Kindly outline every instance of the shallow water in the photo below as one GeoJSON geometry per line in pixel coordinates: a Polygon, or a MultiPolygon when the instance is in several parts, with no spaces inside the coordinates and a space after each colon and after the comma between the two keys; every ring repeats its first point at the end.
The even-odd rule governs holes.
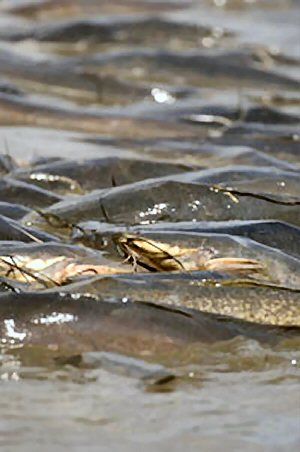
{"type": "Polygon", "coordinates": [[[236,0],[89,1],[0,0],[0,336],[0,446],[5,452],[51,450],[131,451],[146,450],[269,451],[298,450],[300,439],[300,337],[299,333],[300,207],[300,97],[299,0],[256,1],[236,0]],[[115,235],[126,231],[176,246],[202,249],[216,259],[225,257],[257,259],[264,267],[262,274],[231,274],[221,270],[150,275],[144,267],[133,275],[130,263],[123,263],[115,244],[115,235]],[[291,300],[296,315],[289,327],[270,325],[264,311],[258,313],[261,325],[246,317],[250,294],[268,307],[271,302],[291,300]],[[228,317],[217,314],[186,310],[206,296],[213,304],[221,290],[229,305],[228,317]],[[36,278],[17,269],[7,271],[7,259],[44,266],[36,278]],[[62,287],[57,287],[58,277],[73,260],[85,269],[66,276],[62,287]],[[102,269],[106,277],[95,276],[89,265],[102,269]],[[240,302],[238,318],[230,307],[240,302]]]}

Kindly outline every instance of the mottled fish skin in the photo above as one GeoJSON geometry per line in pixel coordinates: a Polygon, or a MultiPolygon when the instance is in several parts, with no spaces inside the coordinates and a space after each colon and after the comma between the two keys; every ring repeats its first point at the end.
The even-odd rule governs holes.
{"type": "Polygon", "coordinates": [[[180,173],[193,169],[187,165],[174,164],[149,160],[127,159],[116,157],[105,157],[107,158],[72,160],[64,160],[38,165],[33,168],[27,169],[17,170],[11,174],[11,177],[35,184],[42,184],[42,187],[54,190],[59,181],[54,180],[51,184],[51,175],[67,177],[72,181],[79,186],[82,191],[92,190],[102,188],[111,188],[114,184],[117,186],[142,180],[153,177],[157,177],[180,173]],[[49,174],[49,181],[46,177],[42,180],[37,176],[40,174],[49,174]]]}
{"type": "Polygon", "coordinates": [[[248,195],[241,196],[221,191],[209,185],[176,182],[175,180],[152,179],[152,180],[135,183],[113,188],[107,191],[96,191],[75,200],[64,201],[48,208],[45,212],[57,215],[63,219],[67,218],[74,223],[85,220],[100,219],[116,223],[125,223],[130,225],[139,224],[149,224],[164,221],[213,221],[217,218],[221,221],[254,219],[276,219],[289,222],[296,225],[300,225],[300,205],[287,204],[274,202],[248,195]],[[106,219],[100,206],[106,210],[106,219]]]}
{"type": "MultiPolygon", "coordinates": [[[[121,231],[112,236],[118,242],[120,237],[125,246],[125,255],[130,255],[131,244],[135,263],[142,262],[144,258],[155,267],[155,263],[162,263],[161,270],[167,271],[170,264],[169,270],[186,270],[213,269],[226,272],[235,271],[252,277],[258,280],[271,283],[288,288],[300,289],[299,262],[299,256],[293,256],[279,250],[274,243],[270,246],[263,245],[252,239],[235,235],[221,234],[216,231],[195,233],[164,231],[156,232],[146,227],[137,234],[121,231]]],[[[109,245],[109,235],[105,239],[109,245]]]]}
{"type": "MultiPolygon", "coordinates": [[[[162,9],[172,9],[170,3],[117,0],[113,2],[24,0],[26,4],[8,7],[0,5],[1,10],[29,16],[12,27],[14,16],[1,17],[0,82],[0,128],[13,139],[0,141],[0,211],[17,216],[14,220],[0,215],[0,338],[4,347],[40,347],[44,350],[75,352],[102,350],[131,354],[148,353],[152,356],[198,342],[212,342],[231,339],[241,334],[255,339],[270,335],[275,342],[281,333],[292,329],[299,337],[300,323],[299,229],[300,225],[299,164],[299,71],[292,41],[294,24],[287,16],[292,10],[285,5],[271,12],[278,20],[282,12],[293,30],[286,30],[284,41],[277,38],[274,26],[257,24],[255,43],[245,15],[241,11],[241,23],[231,27],[243,33],[229,32],[223,27],[231,24],[233,11],[249,7],[244,0],[227,5],[200,6],[213,24],[217,15],[220,26],[189,25],[196,4],[184,5],[186,11],[173,15],[158,16],[162,9]],[[24,150],[36,144],[45,159],[44,165],[29,164],[24,150]],[[94,160],[70,161],[54,160],[59,156],[81,157],[90,150],[94,160]],[[113,241],[115,232],[132,236],[136,243],[113,241]],[[72,230],[81,235],[81,246],[67,245],[73,239],[72,230]],[[97,221],[100,226],[96,233],[84,225],[86,220],[97,221]],[[17,212],[9,209],[8,202],[26,206],[17,212]],[[155,239],[155,226],[170,232],[155,239]],[[32,130],[30,135],[13,136],[21,129],[32,130]],[[103,9],[112,11],[113,17],[99,16],[103,9]],[[20,162],[9,157],[10,150],[19,154],[20,162]],[[152,10],[155,16],[141,16],[144,10],[152,10]],[[62,13],[63,21],[57,22],[57,12],[62,13]],[[110,157],[111,146],[118,157],[110,157]]],[[[270,17],[258,6],[262,21],[270,17]]]]}
{"type": "Polygon", "coordinates": [[[251,288],[218,287],[211,288],[201,288],[201,294],[200,299],[195,298],[193,294],[183,296],[178,304],[206,312],[225,315],[257,323],[271,325],[300,327],[300,291],[288,292],[284,289],[251,288]]]}
{"type": "Polygon", "coordinates": [[[214,282],[202,281],[187,283],[176,280],[163,281],[159,277],[156,281],[154,275],[149,279],[147,274],[138,280],[128,275],[121,277],[104,278],[98,277],[93,278],[88,285],[88,292],[96,294],[122,296],[134,301],[150,301],[154,303],[180,307],[190,308],[205,312],[229,316],[234,318],[265,325],[300,327],[300,291],[294,291],[283,288],[267,287],[253,284],[249,281],[238,285],[238,281],[221,281],[214,282]]]}
{"type": "MultiPolygon", "coordinates": [[[[299,258],[300,256],[300,228],[285,222],[273,220],[266,221],[264,220],[248,220],[240,221],[228,221],[224,222],[220,221],[198,222],[180,222],[174,223],[168,222],[149,225],[146,227],[150,231],[164,231],[168,232],[175,231],[180,231],[188,233],[198,233],[227,234],[235,236],[243,236],[265,245],[273,247],[293,256],[299,258]]],[[[146,229],[142,226],[134,227],[134,231],[142,231],[146,229]]],[[[94,230],[96,229],[96,222],[93,226],[94,230]]],[[[82,226],[84,230],[84,224],[82,226]]]]}
{"type": "Polygon", "coordinates": [[[26,182],[18,181],[8,177],[3,177],[0,181],[0,201],[11,202],[15,201],[27,207],[43,207],[48,206],[63,199],[63,197],[50,191],[42,189],[26,182]]]}
{"type": "Polygon", "coordinates": [[[201,341],[208,342],[233,338],[236,333],[225,326],[215,330],[216,322],[204,316],[195,319],[192,314],[187,314],[171,309],[164,309],[150,304],[146,305],[125,304],[121,302],[106,302],[97,298],[83,295],[53,294],[38,293],[16,294],[9,294],[0,296],[0,325],[1,337],[9,346],[10,340],[7,322],[10,318],[18,335],[14,339],[14,344],[46,346],[52,345],[51,349],[73,352],[79,352],[97,350],[118,351],[125,354],[140,352],[147,347],[152,353],[179,348],[186,344],[201,341]]]}
{"type": "Polygon", "coordinates": [[[95,350],[111,351],[129,355],[141,356],[148,350],[148,358],[151,359],[181,349],[189,345],[200,343],[212,343],[231,339],[242,334],[266,342],[276,343],[294,332],[289,330],[235,320],[225,317],[188,310],[155,305],[151,302],[141,303],[123,302],[117,299],[113,302],[83,294],[50,293],[40,293],[33,292],[20,294],[14,293],[0,295],[0,334],[2,345],[8,348],[18,346],[18,354],[28,346],[43,349],[55,357],[95,350]]]}
{"type": "MultiPolygon", "coordinates": [[[[235,241],[235,236],[243,237],[283,252],[299,259],[300,255],[300,228],[285,222],[273,220],[235,220],[231,221],[201,221],[191,222],[187,221],[154,223],[155,224],[132,226],[130,229],[131,233],[146,234],[161,241],[163,236],[177,240],[180,236],[189,242],[190,247],[195,246],[190,243],[198,234],[204,238],[212,235],[217,238],[223,235],[232,236],[231,240],[235,241]]],[[[83,221],[78,224],[79,228],[74,228],[72,232],[72,238],[75,242],[84,243],[88,246],[101,249],[107,247],[113,234],[129,233],[129,229],[122,225],[116,225],[98,221],[83,221]]]]}

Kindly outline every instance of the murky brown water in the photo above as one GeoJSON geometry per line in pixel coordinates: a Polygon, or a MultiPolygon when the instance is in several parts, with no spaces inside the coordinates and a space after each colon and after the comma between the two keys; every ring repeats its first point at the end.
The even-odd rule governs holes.
{"type": "Polygon", "coordinates": [[[64,0],[0,0],[0,389],[0,448],[4,451],[136,451],[272,451],[298,450],[300,441],[300,272],[300,147],[300,3],[296,0],[161,0],[64,0]],[[115,239],[124,233],[141,234],[145,244],[157,253],[157,245],[186,251],[182,258],[162,254],[183,272],[150,273],[154,261],[138,256],[124,263],[115,239]],[[242,271],[228,269],[227,257],[244,262],[242,271]],[[194,251],[202,255],[201,267],[194,251]],[[133,274],[132,262],[140,270],[133,274]]]}

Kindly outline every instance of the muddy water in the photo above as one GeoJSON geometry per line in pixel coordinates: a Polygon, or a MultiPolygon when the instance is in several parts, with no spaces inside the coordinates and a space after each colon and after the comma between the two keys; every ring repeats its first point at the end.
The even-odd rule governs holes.
{"type": "Polygon", "coordinates": [[[268,451],[298,450],[300,439],[300,336],[299,332],[300,210],[300,61],[299,0],[287,0],[95,1],[0,0],[0,391],[0,449],[6,452],[52,450],[131,451],[147,450],[268,451]],[[152,274],[137,261],[137,272],[116,245],[115,235],[131,232],[177,249],[195,250],[210,258],[256,259],[262,274],[231,273],[221,269],[152,274]]]}

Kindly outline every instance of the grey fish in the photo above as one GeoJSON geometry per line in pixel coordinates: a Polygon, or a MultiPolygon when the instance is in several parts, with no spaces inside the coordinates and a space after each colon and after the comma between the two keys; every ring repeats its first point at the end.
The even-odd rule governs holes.
{"type": "Polygon", "coordinates": [[[35,185],[20,181],[7,177],[3,177],[0,181],[0,201],[11,202],[15,202],[23,205],[27,207],[43,207],[48,206],[63,199],[63,197],[50,191],[37,187],[35,185]]]}
{"type": "Polygon", "coordinates": [[[20,204],[15,203],[11,203],[3,201],[0,201],[0,215],[17,220],[21,219],[23,217],[31,211],[31,209],[24,206],[20,204]]]}
{"type": "MultiPolygon", "coordinates": [[[[258,198],[249,194],[245,195],[237,195],[222,191],[209,185],[177,182],[173,180],[154,179],[130,184],[108,190],[97,190],[89,194],[70,200],[63,201],[45,209],[45,213],[54,215],[74,223],[81,221],[94,219],[108,221],[116,223],[139,224],[149,224],[164,221],[212,221],[217,219],[221,221],[254,219],[276,219],[289,222],[296,225],[300,225],[300,205],[286,204],[258,198]]],[[[25,217],[24,221],[33,220],[31,216],[25,217]]]]}
{"type": "MultiPolygon", "coordinates": [[[[204,312],[228,316],[232,318],[239,319],[264,325],[270,325],[300,327],[300,290],[293,291],[282,288],[262,286],[241,280],[241,285],[236,281],[223,281],[212,282],[200,281],[192,283],[177,280],[168,276],[164,282],[161,277],[156,279],[154,274],[149,278],[146,274],[136,279],[132,275],[108,277],[94,277],[81,288],[83,292],[87,289],[89,293],[105,296],[122,297],[137,302],[149,300],[153,303],[194,309],[204,312]]],[[[80,291],[80,284],[74,287],[74,291],[80,291]]]]}
{"type": "Polygon", "coordinates": [[[265,342],[277,342],[290,334],[288,329],[269,327],[238,321],[233,321],[228,318],[187,310],[155,305],[151,303],[124,303],[120,301],[109,302],[91,296],[53,293],[37,293],[17,294],[11,293],[0,296],[0,330],[1,342],[6,348],[18,346],[19,353],[28,346],[43,348],[54,357],[99,350],[115,352],[133,356],[141,356],[145,349],[149,351],[149,360],[177,350],[184,350],[186,346],[203,342],[211,343],[220,340],[228,340],[238,335],[243,334],[265,342]]]}
{"type": "MultiPolygon", "coordinates": [[[[253,240],[271,247],[282,250],[284,252],[298,258],[300,257],[300,228],[281,221],[271,220],[267,221],[263,220],[246,220],[244,221],[233,221],[185,222],[172,223],[168,222],[149,225],[147,230],[159,231],[157,230],[174,231],[181,231],[189,233],[198,232],[217,234],[226,234],[247,237],[253,240]]],[[[92,230],[97,234],[97,223],[91,224],[92,230]]],[[[138,226],[133,229],[138,231],[146,229],[142,226],[138,226]]],[[[103,236],[104,232],[102,227],[99,231],[103,236]]],[[[81,224],[84,231],[85,225],[81,224]]],[[[87,234],[88,232],[88,224],[87,227],[87,234]]]]}
{"type": "MultiPolygon", "coordinates": [[[[58,238],[44,232],[40,230],[24,226],[18,223],[16,220],[0,215],[0,241],[10,241],[31,242],[40,242],[57,241],[58,238]]],[[[1,242],[0,243],[0,249],[1,247],[1,242]]]]}
{"type": "Polygon", "coordinates": [[[51,181],[51,175],[66,177],[72,181],[84,190],[93,190],[93,189],[110,187],[114,184],[117,186],[153,177],[160,177],[169,174],[176,174],[193,169],[191,166],[146,160],[123,159],[116,157],[106,157],[108,158],[71,160],[61,160],[34,166],[33,168],[18,170],[12,173],[11,176],[17,179],[40,185],[44,188],[55,190],[55,186],[59,183],[59,179],[51,181]],[[44,174],[45,178],[39,178],[38,174],[44,174]],[[50,175],[47,181],[47,174],[50,175]]]}

